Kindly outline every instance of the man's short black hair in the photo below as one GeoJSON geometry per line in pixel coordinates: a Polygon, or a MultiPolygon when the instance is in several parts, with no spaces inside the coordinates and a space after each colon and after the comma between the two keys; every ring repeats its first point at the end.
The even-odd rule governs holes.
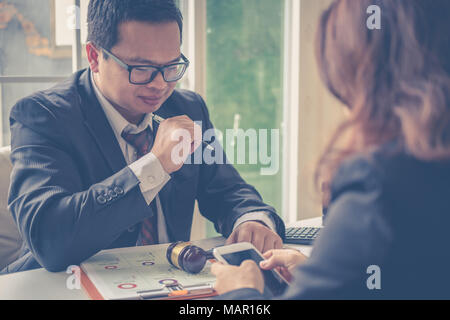
{"type": "Polygon", "coordinates": [[[115,46],[119,40],[119,25],[124,22],[133,21],[156,23],[160,23],[176,21],[180,30],[180,35],[182,35],[182,16],[180,11],[173,0],[90,0],[88,11],[88,36],[87,41],[92,42],[99,47],[109,50],[115,46]]]}

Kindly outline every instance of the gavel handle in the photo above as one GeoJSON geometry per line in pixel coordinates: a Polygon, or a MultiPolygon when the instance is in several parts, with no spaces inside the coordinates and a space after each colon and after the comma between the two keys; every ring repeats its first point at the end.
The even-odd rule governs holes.
{"type": "Polygon", "coordinates": [[[207,251],[206,252],[206,258],[207,260],[214,259],[216,258],[214,257],[213,252],[214,248],[212,249],[211,249],[207,251]]]}

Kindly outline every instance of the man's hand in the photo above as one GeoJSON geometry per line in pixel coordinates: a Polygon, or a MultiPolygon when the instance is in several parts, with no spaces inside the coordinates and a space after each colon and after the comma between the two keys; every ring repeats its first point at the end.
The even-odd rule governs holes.
{"type": "Polygon", "coordinates": [[[167,119],[161,122],[151,151],[158,159],[165,171],[169,174],[179,170],[183,166],[184,162],[202,143],[202,131],[201,127],[185,115],[167,119]]]}
{"type": "Polygon", "coordinates": [[[253,221],[248,221],[241,224],[233,231],[229,237],[226,242],[227,246],[229,244],[241,242],[248,242],[253,244],[259,251],[263,253],[269,250],[274,249],[282,249],[282,240],[277,233],[273,232],[272,230],[261,223],[253,221]]]}
{"type": "Polygon", "coordinates": [[[245,260],[239,267],[230,265],[225,265],[221,263],[213,263],[211,267],[211,271],[216,277],[215,289],[219,294],[223,294],[227,292],[243,288],[250,288],[257,289],[262,294],[264,290],[264,280],[261,271],[254,261],[250,260],[245,260]]]}

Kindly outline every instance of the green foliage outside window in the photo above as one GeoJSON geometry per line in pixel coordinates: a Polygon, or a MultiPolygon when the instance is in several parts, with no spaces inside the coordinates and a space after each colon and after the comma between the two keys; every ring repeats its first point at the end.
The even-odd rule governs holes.
{"type": "MultiPolygon", "coordinates": [[[[284,2],[279,0],[207,0],[207,101],[213,123],[225,135],[225,129],[233,129],[237,115],[240,119],[238,127],[245,131],[252,128],[256,130],[263,129],[279,129],[280,134],[279,147],[279,158],[280,168],[276,175],[264,176],[260,174],[260,168],[266,166],[258,164],[234,164],[246,181],[256,187],[263,197],[264,201],[276,208],[281,215],[282,139],[283,104],[282,97],[283,65],[283,28],[284,2]]],[[[208,226],[208,235],[214,235],[213,228],[208,226]]],[[[224,148],[231,142],[224,139],[224,148]]]]}

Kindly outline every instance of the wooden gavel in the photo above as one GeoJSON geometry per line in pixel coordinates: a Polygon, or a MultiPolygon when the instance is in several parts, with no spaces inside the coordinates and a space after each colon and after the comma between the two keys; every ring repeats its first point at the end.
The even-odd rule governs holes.
{"type": "Polygon", "coordinates": [[[206,263],[210,259],[214,259],[212,252],[212,250],[206,251],[199,247],[191,244],[190,242],[183,242],[179,241],[171,244],[168,248],[166,254],[167,259],[171,265],[177,268],[185,271],[189,273],[194,274],[198,273],[202,271],[206,263]]]}

